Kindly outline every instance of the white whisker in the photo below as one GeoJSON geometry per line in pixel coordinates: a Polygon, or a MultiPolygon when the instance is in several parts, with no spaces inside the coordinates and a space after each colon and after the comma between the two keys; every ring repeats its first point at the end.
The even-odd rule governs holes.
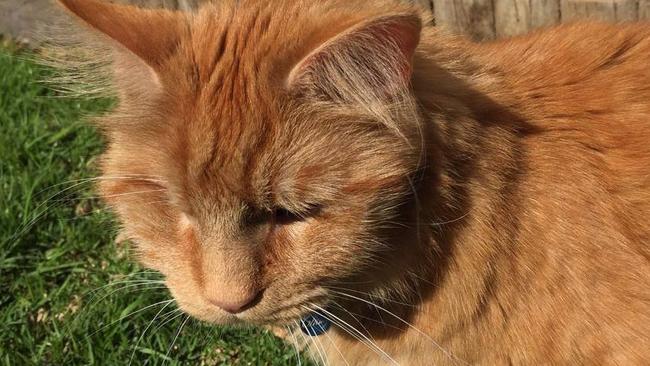
{"type": "Polygon", "coordinates": [[[159,310],[153,318],[148,324],[136,342],[128,364],[128,366],[132,364],[138,346],[142,340],[148,330],[153,324],[158,317],[164,310],[168,306],[173,302],[168,302],[159,310]]]}
{"type": "Polygon", "coordinates": [[[332,345],[346,365],[350,366],[349,364],[340,350],[337,346],[333,339],[329,336],[328,332],[323,333],[325,334],[329,341],[331,345],[332,345]]]}
{"type": "Polygon", "coordinates": [[[75,201],[90,200],[108,198],[114,198],[134,195],[152,193],[159,192],[163,192],[167,189],[156,189],[154,190],[148,190],[128,192],[118,194],[110,195],[94,196],[84,197],[65,199],[60,199],[52,200],[52,202],[70,202],[75,201]]]}
{"type": "MultiPolygon", "coordinates": [[[[53,206],[52,202],[57,203],[64,202],[71,199],[54,199],[58,196],[60,196],[77,188],[84,184],[94,181],[101,180],[123,179],[144,180],[151,181],[152,183],[160,185],[164,181],[138,177],[137,175],[132,177],[100,177],[80,179],[70,186],[63,189],[49,196],[32,210],[32,218],[22,224],[15,233],[2,242],[3,245],[15,240],[25,234],[29,230],[42,218],[46,215],[53,206]]],[[[51,186],[36,193],[37,195],[53,187],[68,183],[61,183],[51,186]]]]}
{"type": "Polygon", "coordinates": [[[174,301],[173,298],[172,300],[168,300],[162,301],[146,306],[145,307],[138,310],[132,312],[100,328],[86,336],[85,338],[88,338],[96,334],[104,329],[117,323],[129,317],[153,307],[156,306],[163,304],[168,304],[174,301]]]}
{"type": "Polygon", "coordinates": [[[454,359],[463,363],[467,364],[468,363],[450,353],[434,340],[427,334],[403,319],[397,315],[382,307],[378,305],[366,300],[353,295],[348,294],[338,291],[331,290],[335,293],[354,299],[358,300],[370,305],[379,309],[394,317],[398,320],[406,325],[410,328],[414,330],[421,335],[425,337],[450,359],[454,359]]]}
{"type": "MultiPolygon", "coordinates": [[[[321,360],[321,364],[324,366],[328,365],[327,364],[325,360],[324,356],[315,340],[315,337],[311,337],[312,342],[321,360]]],[[[305,324],[302,319],[298,321],[300,322],[299,329],[301,324],[304,326],[305,324]]]]}
{"type": "Polygon", "coordinates": [[[160,280],[149,280],[144,279],[140,280],[132,280],[116,281],[97,288],[88,292],[88,294],[93,294],[106,288],[115,286],[123,284],[164,284],[164,281],[160,280]]]}
{"type": "Polygon", "coordinates": [[[133,174],[128,175],[118,176],[104,176],[84,178],[71,180],[60,182],[50,186],[44,188],[35,193],[37,195],[42,193],[50,189],[63,185],[74,183],[80,183],[82,184],[102,180],[135,180],[150,181],[153,183],[164,183],[160,176],[133,174]]]}
{"type": "Polygon", "coordinates": [[[293,347],[295,351],[297,360],[298,362],[298,366],[302,366],[300,354],[300,352],[298,348],[298,342],[293,331],[289,326],[285,326],[288,332],[291,336],[293,340],[293,347]]]}
{"type": "MultiPolygon", "coordinates": [[[[341,324],[343,324],[368,342],[374,348],[378,351],[386,358],[396,365],[399,365],[393,358],[367,336],[355,328],[351,325],[330,312],[319,306],[315,304],[309,304],[321,311],[321,315],[325,315],[329,316],[332,321],[335,319],[341,324]]],[[[309,308],[305,307],[307,310],[311,310],[309,308]]]]}
{"type": "Polygon", "coordinates": [[[446,221],[438,222],[431,223],[432,226],[441,226],[453,223],[461,220],[468,216],[469,216],[470,212],[467,212],[459,217],[451,220],[446,221]]]}
{"type": "Polygon", "coordinates": [[[92,299],[97,295],[93,295],[89,301],[89,304],[92,304],[100,302],[105,299],[118,292],[124,290],[128,288],[141,287],[148,290],[155,289],[163,289],[167,287],[165,285],[155,284],[151,284],[151,286],[143,286],[145,285],[149,285],[149,283],[135,283],[137,284],[132,284],[123,286],[110,292],[107,294],[96,300],[92,299]]]}
{"type": "Polygon", "coordinates": [[[190,315],[187,315],[185,319],[181,324],[178,329],[171,343],[165,356],[165,357],[169,357],[170,354],[176,341],[183,329],[186,324],[189,320],[190,319],[190,315]]]}
{"type": "Polygon", "coordinates": [[[153,333],[154,333],[163,327],[167,324],[176,319],[184,314],[182,310],[178,308],[165,313],[161,318],[162,322],[162,323],[158,325],[154,330],[153,328],[153,333]]]}
{"type": "Polygon", "coordinates": [[[328,285],[327,288],[329,288],[335,290],[342,290],[357,293],[359,294],[368,296],[370,298],[377,298],[382,301],[389,302],[405,306],[414,308],[418,306],[411,304],[392,299],[388,298],[388,297],[376,295],[374,294],[372,295],[361,291],[335,286],[328,285]]]}

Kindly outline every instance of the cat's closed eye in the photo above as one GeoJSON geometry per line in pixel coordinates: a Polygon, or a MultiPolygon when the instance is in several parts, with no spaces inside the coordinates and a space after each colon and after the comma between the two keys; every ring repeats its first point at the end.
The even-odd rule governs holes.
{"type": "Polygon", "coordinates": [[[244,225],[247,226],[255,226],[268,223],[272,223],[274,225],[289,225],[294,223],[301,222],[318,215],[322,209],[321,205],[311,204],[306,206],[306,208],[300,211],[291,209],[281,206],[277,206],[271,210],[267,209],[254,209],[249,207],[245,216],[244,225]]]}
{"type": "Polygon", "coordinates": [[[321,205],[312,204],[308,205],[306,209],[299,211],[295,211],[282,207],[276,207],[273,211],[273,220],[276,225],[286,225],[307,220],[309,218],[315,217],[320,213],[322,209],[321,205]]]}

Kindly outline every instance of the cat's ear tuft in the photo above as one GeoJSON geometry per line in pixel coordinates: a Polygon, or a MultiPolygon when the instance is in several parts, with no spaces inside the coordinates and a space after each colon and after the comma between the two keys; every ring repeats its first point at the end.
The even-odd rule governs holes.
{"type": "Polygon", "coordinates": [[[408,87],[412,71],[414,53],[419,42],[422,22],[417,14],[397,14],[380,17],[351,27],[325,41],[309,53],[293,67],[288,76],[287,83],[289,90],[297,91],[301,93],[318,94],[334,100],[345,100],[361,93],[370,91],[378,98],[390,97],[408,87]]]}
{"type": "Polygon", "coordinates": [[[129,51],[154,69],[160,66],[173,51],[177,47],[184,16],[178,12],[156,9],[144,9],[133,6],[114,4],[99,0],[58,0],[64,7],[92,28],[108,37],[118,45],[129,51]]]}

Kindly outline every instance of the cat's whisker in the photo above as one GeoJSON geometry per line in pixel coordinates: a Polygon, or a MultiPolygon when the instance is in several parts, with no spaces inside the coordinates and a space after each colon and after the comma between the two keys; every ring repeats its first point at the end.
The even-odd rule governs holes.
{"type": "MultiPolygon", "coordinates": [[[[125,275],[119,275],[117,281],[112,281],[107,284],[86,292],[85,291],[84,296],[90,296],[87,306],[92,306],[104,298],[95,301],[94,298],[99,295],[97,294],[102,290],[113,286],[122,285],[126,283],[125,281],[139,281],[138,279],[132,280],[128,279],[136,276],[154,274],[158,274],[158,272],[153,270],[142,270],[144,271],[139,271],[125,275]]],[[[82,314],[80,313],[75,316],[78,317],[82,314]]],[[[122,289],[119,289],[114,292],[120,291],[122,289]]],[[[149,281],[151,280],[144,279],[143,280],[149,281]]],[[[108,294],[109,297],[112,294],[108,294]]]]}
{"type": "MultiPolygon", "coordinates": [[[[421,225],[421,216],[422,206],[418,194],[418,192],[411,176],[408,174],[407,179],[409,184],[409,188],[410,188],[413,194],[413,200],[415,207],[415,218],[416,216],[415,227],[416,239],[418,243],[422,242],[421,225]]],[[[424,144],[424,138],[425,137],[421,136],[421,143],[424,144]]],[[[403,224],[403,228],[409,228],[408,224],[403,224]]],[[[421,130],[418,129],[418,133],[421,134],[421,130]]]]}
{"type": "Polygon", "coordinates": [[[145,202],[140,205],[147,205],[164,204],[168,204],[169,202],[169,200],[165,199],[164,200],[160,200],[145,202]]]}
{"type": "Polygon", "coordinates": [[[300,329],[300,323],[296,320],[293,321],[296,327],[298,333],[301,337],[303,341],[302,347],[302,350],[307,349],[309,349],[311,341],[311,337],[309,337],[303,333],[300,329]]]}
{"type": "Polygon", "coordinates": [[[462,362],[466,364],[468,363],[452,354],[444,348],[429,335],[413,325],[392,312],[376,304],[369,301],[356,296],[339,291],[331,290],[335,293],[347,297],[360,301],[377,308],[383,311],[392,316],[396,319],[426,338],[444,354],[450,359],[462,362]]]}
{"type": "Polygon", "coordinates": [[[103,296],[97,300],[93,300],[96,295],[96,294],[92,296],[90,300],[90,304],[94,303],[98,303],[116,293],[120,291],[124,290],[128,288],[132,288],[136,287],[137,290],[142,290],[147,289],[145,290],[158,289],[162,289],[166,288],[166,286],[157,284],[149,286],[144,286],[150,284],[129,284],[131,285],[126,285],[117,289],[114,290],[103,296]]]}
{"type": "Polygon", "coordinates": [[[339,290],[351,292],[366,296],[371,299],[376,298],[380,300],[385,302],[389,302],[413,308],[417,308],[417,305],[412,304],[392,299],[388,297],[382,296],[375,294],[369,294],[362,291],[346,288],[336,286],[328,285],[327,288],[334,290],[339,290]]]}
{"type": "Polygon", "coordinates": [[[110,195],[94,196],[84,197],[65,199],[61,199],[53,200],[53,202],[70,202],[87,200],[91,200],[107,198],[114,198],[134,195],[152,193],[163,192],[167,189],[156,189],[154,190],[136,191],[110,195]]]}
{"type": "MultiPolygon", "coordinates": [[[[345,285],[370,285],[374,284],[374,282],[369,280],[367,281],[336,281],[337,283],[345,285]]],[[[329,287],[329,286],[330,285],[326,286],[329,287]]]]}
{"type": "MultiPolygon", "coordinates": [[[[183,315],[186,314],[179,308],[170,311],[164,314],[161,318],[162,323],[158,325],[151,331],[152,335],[171,322],[177,319],[183,315]]],[[[164,360],[168,360],[171,359],[167,356],[165,356],[164,360]]]]}
{"type": "Polygon", "coordinates": [[[161,320],[161,324],[157,325],[153,330],[152,333],[155,333],[154,334],[159,330],[166,325],[184,314],[184,312],[179,308],[170,311],[162,315],[161,320]]]}
{"type": "MultiPolygon", "coordinates": [[[[32,228],[34,224],[47,214],[54,205],[50,204],[53,202],[58,203],[71,201],[73,199],[56,199],[56,197],[66,194],[72,194],[75,190],[88,183],[103,180],[129,180],[146,180],[156,184],[160,184],[164,181],[155,179],[147,178],[136,176],[128,177],[130,176],[121,177],[117,176],[113,177],[109,176],[103,176],[101,177],[87,178],[70,181],[75,183],[49,196],[39,204],[32,210],[33,214],[30,220],[19,227],[16,233],[7,239],[3,244],[5,244],[16,239],[32,228]]],[[[36,196],[56,186],[68,184],[68,182],[64,182],[44,189],[36,193],[36,196]]]]}
{"type": "MultiPolygon", "coordinates": [[[[330,364],[329,359],[330,361],[330,354],[326,349],[323,343],[323,337],[316,337],[316,341],[318,345],[319,344],[323,353],[325,362],[325,365],[329,365],[330,364]]],[[[326,331],[325,334],[327,333],[326,331]]]]}
{"type": "Polygon", "coordinates": [[[155,303],[134,311],[128,314],[123,316],[112,322],[106,325],[105,325],[93,332],[92,332],[85,337],[87,339],[107,328],[129,317],[142,312],[153,307],[158,306],[162,304],[168,304],[174,301],[173,299],[169,300],[166,300],[155,303]]]}
{"type": "Polygon", "coordinates": [[[357,323],[370,337],[374,342],[374,340],[371,334],[361,321],[358,320],[356,316],[355,316],[341,305],[338,302],[331,300],[331,303],[336,306],[340,309],[342,310],[352,317],[357,323]]]}
{"type": "Polygon", "coordinates": [[[302,366],[301,357],[300,352],[298,348],[298,342],[293,330],[289,326],[285,326],[286,329],[289,335],[291,336],[293,345],[298,363],[298,366],[302,366]]]}
{"type": "Polygon", "coordinates": [[[379,356],[384,356],[380,353],[380,349],[379,349],[371,344],[363,338],[358,335],[358,331],[352,326],[343,324],[335,319],[325,314],[319,314],[337,326],[343,331],[362,344],[379,356]],[[355,332],[350,331],[354,330],[355,332]]]}
{"type": "Polygon", "coordinates": [[[81,183],[81,184],[104,180],[133,180],[150,181],[153,183],[165,183],[161,176],[146,175],[130,174],[131,175],[115,176],[102,176],[85,178],[77,179],[70,180],[57,183],[44,188],[35,193],[36,196],[44,192],[53,188],[68,184],[77,183],[81,183]]]}
{"type": "Polygon", "coordinates": [[[165,356],[165,357],[169,357],[170,354],[179,336],[187,322],[190,320],[190,315],[186,315],[186,317],[179,327],[171,343],[165,356]]]}
{"type": "MultiPolygon", "coordinates": [[[[321,351],[320,346],[319,348],[319,343],[317,343],[317,338],[315,337],[311,337],[310,339],[319,356],[321,360],[321,364],[324,366],[328,365],[327,364],[324,355],[321,351]]],[[[301,325],[304,326],[304,322],[302,319],[298,321],[300,322],[299,327],[299,329],[301,325]]]]}
{"type": "Polygon", "coordinates": [[[339,355],[343,361],[347,366],[350,366],[343,354],[338,347],[334,341],[326,331],[324,334],[328,339],[333,348],[334,348],[339,355]]]}
{"type": "MultiPolygon", "coordinates": [[[[106,295],[99,299],[94,299],[94,296],[89,299],[86,307],[91,308],[102,304],[103,300],[116,293],[125,290],[125,287],[122,287],[106,295]]],[[[160,289],[166,288],[162,286],[136,287],[131,286],[132,290],[127,290],[123,294],[133,293],[135,292],[151,290],[160,289]]],[[[77,317],[80,317],[82,313],[78,313],[77,317]]]]}
{"type": "Polygon", "coordinates": [[[145,328],[139,337],[134,346],[133,349],[128,365],[129,366],[131,365],[134,359],[138,346],[151,326],[153,325],[158,317],[169,305],[173,303],[174,302],[168,302],[159,310],[145,328]]]}
{"type": "Polygon", "coordinates": [[[328,358],[328,354],[322,344],[322,339],[319,337],[314,337],[314,344],[316,348],[317,348],[322,361],[322,364],[325,366],[329,365],[328,358]]]}
{"type": "MultiPolygon", "coordinates": [[[[377,315],[380,319],[379,320],[365,316],[361,314],[348,310],[343,307],[335,301],[332,301],[331,303],[349,314],[354,318],[360,318],[372,322],[376,323],[381,325],[398,331],[402,331],[404,329],[387,323],[383,318],[379,309],[375,308],[377,315]]],[[[341,297],[333,294],[334,297],[341,297]]]]}
{"type": "Polygon", "coordinates": [[[430,223],[430,225],[435,226],[442,226],[460,221],[462,220],[470,215],[470,213],[469,211],[464,214],[460,216],[457,218],[445,221],[437,222],[430,223]]]}
{"type": "MultiPolygon", "coordinates": [[[[65,194],[72,194],[74,189],[78,188],[84,184],[97,179],[98,178],[87,178],[82,180],[51,195],[44,200],[32,210],[33,214],[31,219],[21,225],[13,235],[8,238],[2,243],[3,245],[12,241],[22,236],[29,230],[42,218],[49,212],[51,208],[62,202],[65,202],[66,199],[54,199],[58,196],[65,194]]],[[[43,190],[38,192],[37,194],[43,193],[43,190]]]]}
{"type": "Polygon", "coordinates": [[[131,280],[115,281],[99,287],[88,292],[89,295],[98,292],[107,288],[112,287],[119,285],[134,284],[143,284],[141,285],[150,284],[164,284],[165,282],[161,280],[141,280],[137,279],[135,280],[131,280]]]}
{"type": "MultiPolygon", "coordinates": [[[[319,310],[319,312],[321,315],[329,317],[334,323],[335,319],[339,324],[343,324],[344,325],[361,337],[386,358],[396,365],[400,365],[393,358],[367,336],[355,328],[347,322],[341,319],[327,310],[320,306],[315,304],[309,304],[319,310]]],[[[305,307],[307,310],[311,310],[309,308],[305,307]]]]}
{"type": "MultiPolygon", "coordinates": [[[[114,275],[114,278],[119,280],[126,279],[137,276],[146,276],[154,274],[159,276],[161,275],[159,271],[150,269],[143,269],[145,270],[141,270],[126,274],[118,274],[114,275]]],[[[146,279],[148,278],[144,278],[142,279],[146,279]]]]}
{"type": "MultiPolygon", "coordinates": [[[[163,278],[159,271],[153,270],[142,270],[126,274],[116,274],[112,276],[112,281],[107,284],[106,286],[124,281],[163,281],[163,278]],[[156,277],[158,278],[148,278],[152,276],[156,277]],[[135,278],[139,276],[142,276],[142,278],[135,278]]],[[[102,287],[97,288],[101,289],[102,287]]]]}

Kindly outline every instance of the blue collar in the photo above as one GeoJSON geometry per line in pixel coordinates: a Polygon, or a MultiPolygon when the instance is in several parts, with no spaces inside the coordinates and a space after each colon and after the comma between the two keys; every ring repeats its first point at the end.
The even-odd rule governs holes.
{"type": "Polygon", "coordinates": [[[310,336],[318,336],[323,334],[330,328],[331,324],[330,320],[319,313],[313,312],[300,320],[300,328],[302,332],[310,336]]]}

